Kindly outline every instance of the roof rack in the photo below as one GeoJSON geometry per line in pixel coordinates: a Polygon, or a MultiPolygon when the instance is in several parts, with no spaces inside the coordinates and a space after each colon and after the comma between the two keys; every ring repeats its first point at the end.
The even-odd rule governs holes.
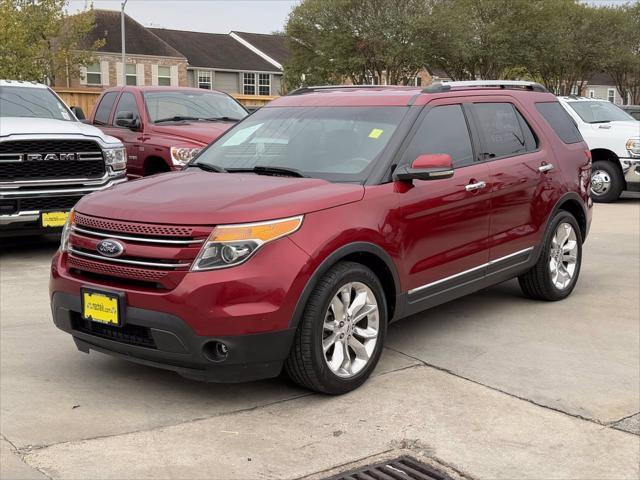
{"type": "Polygon", "coordinates": [[[507,80],[477,80],[475,81],[462,81],[438,82],[430,85],[423,89],[423,93],[439,93],[449,91],[454,88],[459,89],[490,88],[511,89],[522,89],[540,92],[549,92],[546,88],[539,83],[527,81],[507,80]]]}
{"type": "Polygon", "coordinates": [[[313,86],[301,87],[288,93],[287,96],[298,95],[318,91],[334,89],[369,89],[392,88],[397,88],[402,87],[397,85],[325,85],[323,86],[313,86]]]}

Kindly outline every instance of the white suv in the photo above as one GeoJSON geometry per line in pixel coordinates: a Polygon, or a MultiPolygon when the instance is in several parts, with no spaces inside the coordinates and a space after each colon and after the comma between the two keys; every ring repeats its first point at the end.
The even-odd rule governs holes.
{"type": "Polygon", "coordinates": [[[560,102],[574,120],[591,151],[593,160],[591,190],[593,200],[597,202],[613,202],[618,199],[623,190],[640,191],[640,123],[613,103],[605,100],[570,96],[558,97],[560,102]]]}

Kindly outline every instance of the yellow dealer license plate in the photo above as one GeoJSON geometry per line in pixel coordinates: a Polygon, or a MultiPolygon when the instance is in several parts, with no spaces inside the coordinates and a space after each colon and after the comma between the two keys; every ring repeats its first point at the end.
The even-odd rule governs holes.
{"type": "Polygon", "coordinates": [[[100,292],[82,289],[82,318],[97,322],[117,326],[121,326],[121,298],[119,295],[106,292],[100,292]]]}
{"type": "Polygon", "coordinates": [[[70,212],[43,212],[41,217],[42,227],[60,227],[64,226],[70,212]]]}

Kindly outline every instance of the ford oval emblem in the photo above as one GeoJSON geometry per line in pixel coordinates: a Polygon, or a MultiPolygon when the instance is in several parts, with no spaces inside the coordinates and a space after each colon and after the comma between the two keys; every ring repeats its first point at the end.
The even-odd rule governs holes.
{"type": "Polygon", "coordinates": [[[124,251],[124,246],[119,242],[115,240],[110,239],[106,239],[99,242],[96,247],[97,251],[102,255],[108,257],[119,257],[124,251]]]}

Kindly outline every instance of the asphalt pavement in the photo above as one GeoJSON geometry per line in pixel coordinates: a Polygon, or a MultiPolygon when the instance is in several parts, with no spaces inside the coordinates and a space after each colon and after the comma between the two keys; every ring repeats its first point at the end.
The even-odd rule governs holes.
{"type": "Polygon", "coordinates": [[[640,195],[627,195],[616,204],[596,205],[578,287],[566,301],[552,303],[536,302],[524,298],[513,280],[415,316],[390,327],[382,360],[372,379],[356,391],[338,398],[312,394],[281,379],[234,385],[204,384],[186,380],[173,373],[133,364],[98,353],[78,353],[70,337],[52,326],[47,289],[50,257],[58,246],[55,238],[0,243],[0,475],[2,479],[66,479],[185,478],[247,479],[322,478],[360,463],[407,454],[438,466],[458,477],[485,479],[639,479],[640,468],[640,195]]]}

